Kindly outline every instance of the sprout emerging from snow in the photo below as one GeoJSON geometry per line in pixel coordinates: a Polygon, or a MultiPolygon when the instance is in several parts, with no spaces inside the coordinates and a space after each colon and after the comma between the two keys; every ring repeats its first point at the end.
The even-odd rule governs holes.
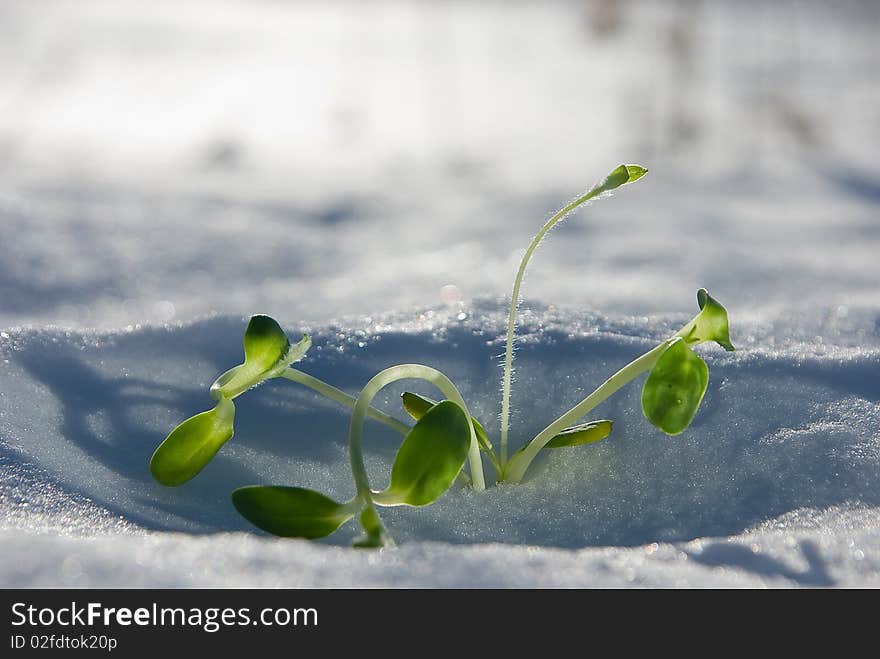
{"type": "Polygon", "coordinates": [[[248,486],[233,491],[232,502],[238,512],[258,528],[278,536],[316,539],[330,534],[356,516],[365,532],[354,544],[361,547],[379,547],[393,544],[376,510],[383,506],[425,506],[439,499],[458,479],[481,491],[486,487],[482,458],[488,458],[497,482],[521,482],[540,450],[590,445],[608,438],[614,426],[610,420],[582,421],[598,405],[634,379],[648,371],[640,400],[645,418],[664,433],[677,436],[691,424],[708,386],[708,366],[692,349],[700,343],[714,342],[731,351],[727,312],[704,288],[697,291],[699,313],[676,333],[619,370],[508,458],[510,396],[517,307],[523,276],[533,253],[550,230],[579,206],[643,177],[648,170],[638,165],[620,165],[594,187],[558,211],[542,227],[525,252],[514,281],[508,321],[502,388],[500,443],[497,453],[481,422],[472,417],[458,389],[441,371],[418,363],[393,366],[373,376],[356,398],[290,365],[304,357],[312,342],[307,335],[293,346],[278,323],[266,315],[253,315],[244,334],[244,362],[221,374],[209,391],[217,405],[212,409],[194,416],[177,426],[154,452],[150,465],[154,478],[164,485],[179,486],[197,475],[233,435],[235,407],[231,400],[268,379],[281,377],[296,382],[352,409],[349,437],[350,462],[357,495],[347,502],[338,502],[316,491],[287,486],[248,486]],[[405,435],[392,466],[389,487],[380,491],[372,490],[366,470],[361,443],[362,427],[368,416],[405,435]],[[371,406],[372,399],[386,386],[401,379],[421,379],[434,385],[445,398],[438,402],[410,392],[403,393],[403,407],[416,422],[410,427],[371,406]]]}

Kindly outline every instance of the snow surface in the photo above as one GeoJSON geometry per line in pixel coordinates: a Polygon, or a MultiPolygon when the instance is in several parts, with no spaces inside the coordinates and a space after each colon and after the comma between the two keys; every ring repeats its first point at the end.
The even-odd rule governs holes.
{"type": "MultiPolygon", "coordinates": [[[[402,548],[366,559],[351,551],[235,535],[203,535],[249,529],[227,501],[230,490],[249,483],[290,484],[314,488],[342,500],[354,494],[346,453],[347,415],[301,387],[274,381],[238,399],[235,437],[195,480],[174,490],[153,483],[146,465],[157,442],[180,420],[211,405],[206,390],[215,375],[238,361],[244,319],[219,317],[190,324],[125,332],[11,331],[2,341],[3,461],[4,546],[17,556],[2,569],[4,583],[160,584],[419,585],[752,585],[790,583],[806,585],[879,585],[880,428],[880,350],[789,342],[772,350],[749,346],[731,355],[718,349],[702,351],[712,371],[709,390],[693,426],[682,437],[666,438],[641,418],[638,386],[631,386],[599,409],[615,421],[614,437],[600,445],[549,452],[522,486],[499,486],[482,494],[457,489],[427,509],[388,509],[382,515],[402,548]],[[225,558],[208,566],[205,554],[219,549],[225,558]],[[492,570],[476,569],[488,560],[492,570]]],[[[417,361],[438,366],[456,382],[477,415],[497,437],[497,357],[502,348],[503,311],[492,303],[476,303],[465,312],[443,310],[374,319],[370,325],[311,328],[290,326],[291,334],[310,329],[316,344],[301,368],[353,392],[375,372],[394,363],[417,361]]],[[[582,397],[605,376],[685,320],[684,316],[640,320],[549,310],[530,312],[522,329],[514,403],[515,438],[521,442],[582,397]]],[[[370,471],[376,485],[386,478],[400,436],[372,423],[367,438],[370,471]]],[[[399,416],[400,384],[379,396],[383,408],[399,416]]],[[[347,545],[357,530],[352,523],[323,543],[347,545]]],[[[770,339],[758,328],[739,325],[760,345],[770,339]]]]}
{"type": "MultiPolygon", "coordinates": [[[[590,3],[274,2],[133,2],[11,0],[0,5],[0,548],[0,586],[182,586],[880,586],[880,176],[873,147],[880,139],[876,3],[624,3],[619,27],[599,30],[590,3]],[[456,489],[431,507],[382,514],[400,547],[374,554],[349,550],[354,524],[321,543],[276,540],[253,532],[228,503],[231,489],[247,483],[298,484],[344,498],[353,492],[346,454],[347,413],[294,384],[274,381],[239,399],[235,437],[197,479],[175,490],[153,483],[146,464],[155,446],[178,421],[210,406],[206,387],[239,358],[247,315],[260,311],[278,317],[292,337],[308,330],[316,342],[302,369],[354,393],[382,367],[415,360],[440,368],[457,383],[477,416],[497,436],[504,302],[521,251],[543,218],[622,161],[648,165],[648,177],[570,218],[539,250],[527,278],[514,393],[514,441],[523,442],[617,368],[694,315],[694,290],[704,285],[729,308],[736,353],[700,348],[711,369],[708,394],[691,430],[671,439],[653,430],[639,414],[639,385],[634,383],[596,411],[616,421],[613,438],[593,447],[547,452],[525,484],[476,493],[456,489]]],[[[379,425],[367,425],[368,465],[377,484],[387,472],[399,438],[379,425]]],[[[379,403],[403,419],[395,387],[379,403]]]]}

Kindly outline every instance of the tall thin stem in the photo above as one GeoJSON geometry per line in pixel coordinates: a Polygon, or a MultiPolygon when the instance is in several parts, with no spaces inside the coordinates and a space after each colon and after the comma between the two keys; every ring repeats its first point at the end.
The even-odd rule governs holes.
{"type": "Polygon", "coordinates": [[[510,305],[507,328],[507,335],[502,386],[501,426],[500,435],[500,459],[502,465],[506,465],[508,460],[508,443],[513,354],[516,317],[521,285],[528,263],[541,241],[554,226],[579,206],[595,196],[595,190],[590,192],[576,199],[560,210],[549,219],[530,243],[520,263],[514,282],[510,305]]]}
{"type": "Polygon", "coordinates": [[[586,193],[572,201],[552,216],[532,240],[523,256],[515,278],[512,292],[508,319],[502,390],[500,445],[500,457],[503,468],[507,466],[510,405],[510,393],[511,387],[515,325],[521,285],[528,263],[541,241],[554,226],[582,204],[622,185],[638,180],[648,171],[639,165],[620,165],[601,181],[586,193]]]}

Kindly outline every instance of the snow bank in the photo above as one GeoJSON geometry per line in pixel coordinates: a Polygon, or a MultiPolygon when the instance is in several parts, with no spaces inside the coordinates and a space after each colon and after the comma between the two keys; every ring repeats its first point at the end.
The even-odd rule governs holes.
{"type": "Polygon", "coordinates": [[[601,547],[578,550],[492,544],[458,546],[442,543],[415,543],[377,553],[321,546],[303,541],[283,541],[238,534],[199,536],[166,533],[80,537],[0,533],[0,542],[15,561],[4,561],[0,574],[4,586],[249,587],[744,587],[826,586],[847,587],[880,586],[880,530],[875,511],[796,512],[767,527],[731,538],[707,538],[673,544],[654,543],[628,548],[601,547]]]}

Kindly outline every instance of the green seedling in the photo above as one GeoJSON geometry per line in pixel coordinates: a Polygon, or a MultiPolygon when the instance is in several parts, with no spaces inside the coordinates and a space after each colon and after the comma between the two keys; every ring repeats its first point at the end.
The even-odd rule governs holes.
{"type": "Polygon", "coordinates": [[[674,436],[684,431],[695,417],[708,385],[708,366],[692,349],[699,344],[711,341],[732,352],[726,309],[701,288],[696,295],[700,312],[676,333],[620,369],[588,395],[512,454],[508,454],[510,403],[517,309],[523,277],[536,248],[552,228],[583,204],[644,176],[647,170],[637,165],[620,165],[598,184],[554,214],[529,244],[514,280],[508,319],[502,385],[500,441],[497,452],[482,423],[472,416],[457,387],[439,370],[420,364],[405,364],[389,367],[371,378],[356,397],[291,366],[304,357],[312,342],[307,335],[293,345],[277,322],[265,315],[252,316],[244,335],[244,362],[219,376],[209,390],[216,403],[214,408],[196,415],[177,426],[157,448],[149,464],[154,478],[164,485],[179,486],[196,476],[233,435],[235,412],[233,399],[267,380],[281,378],[298,383],[352,410],[348,441],[355,497],[342,503],[309,489],[285,486],[247,486],[233,491],[232,502],[237,511],[255,526],[276,536],[314,539],[328,536],[348,521],[357,518],[364,533],[354,544],[359,547],[381,547],[393,544],[376,508],[388,506],[427,506],[441,497],[457,480],[481,492],[486,486],[482,458],[487,457],[497,482],[520,483],[540,451],[590,445],[606,439],[612,431],[612,420],[582,421],[597,406],[634,379],[647,372],[640,403],[646,420],[665,433],[674,436]],[[379,491],[372,487],[365,467],[361,440],[363,425],[368,417],[389,426],[404,437],[393,463],[388,487],[379,491]],[[403,379],[427,381],[444,397],[438,401],[407,391],[402,396],[403,409],[416,421],[412,427],[371,406],[373,399],[386,386],[403,379]]]}

